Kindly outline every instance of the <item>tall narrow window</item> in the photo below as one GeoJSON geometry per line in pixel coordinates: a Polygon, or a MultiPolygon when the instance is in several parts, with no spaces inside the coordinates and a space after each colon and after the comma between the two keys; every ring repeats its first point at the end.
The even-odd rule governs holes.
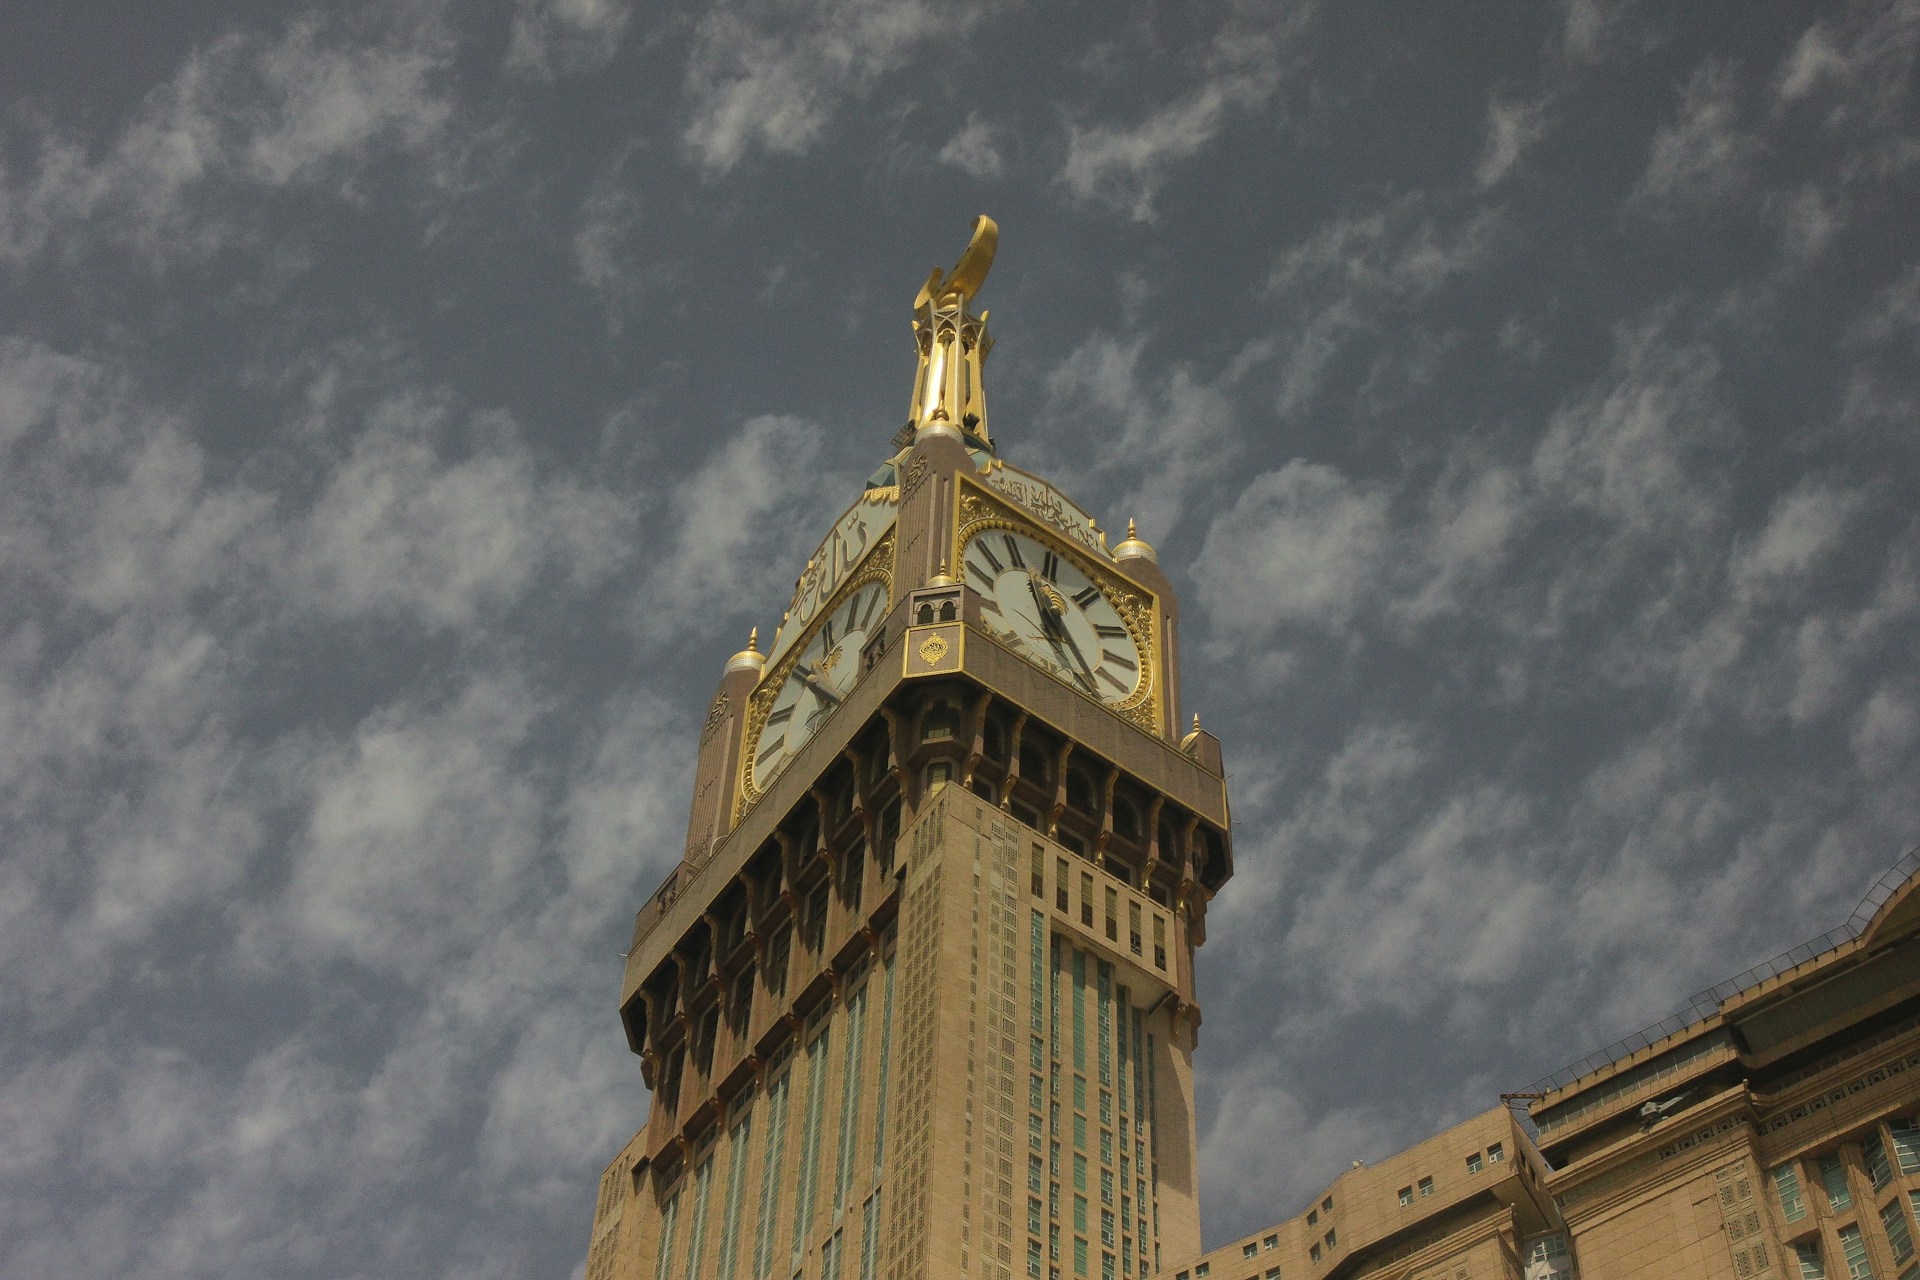
{"type": "Polygon", "coordinates": [[[681,1192],[676,1191],[663,1208],[656,1258],[655,1280],[668,1280],[673,1262],[674,1240],[681,1192]]]}
{"type": "Polygon", "coordinates": [[[1851,1207],[1851,1194],[1844,1165],[1838,1153],[1820,1158],[1818,1165],[1818,1172],[1823,1190],[1831,1210],[1841,1212],[1851,1207]]]}
{"type": "Polygon", "coordinates": [[[1827,1280],[1827,1274],[1818,1241],[1808,1241],[1794,1245],[1800,1280],[1827,1280]]]}
{"type": "Polygon", "coordinates": [[[1154,952],[1153,961],[1156,968],[1165,970],[1167,966],[1165,928],[1165,919],[1157,915],[1153,917],[1153,940],[1154,952]]]}
{"type": "Polygon", "coordinates": [[[1903,1174],[1920,1173],[1920,1122],[1913,1119],[1897,1119],[1889,1122],[1888,1128],[1892,1141],[1897,1164],[1903,1174]]]}
{"type": "Polygon", "coordinates": [[[861,1093],[860,1086],[863,1070],[864,1029],[869,983],[862,983],[847,1002],[845,1014],[846,1031],[833,1209],[836,1218],[848,1204],[852,1183],[861,1093]]]}
{"type": "Polygon", "coordinates": [[[768,1089],[766,1099],[767,1129],[765,1155],[762,1167],[758,1229],[753,1272],[754,1280],[765,1280],[772,1275],[773,1251],[781,1179],[784,1169],[787,1104],[793,1073],[789,1070],[779,1074],[775,1083],[768,1089]]]}
{"type": "Polygon", "coordinates": [[[890,1057],[894,1001],[895,957],[890,955],[884,960],[883,971],[884,976],[879,1055],[877,1066],[877,1076],[872,1167],[874,1182],[878,1184],[882,1173],[887,1119],[890,1057]]]}
{"type": "Polygon", "coordinates": [[[1880,1208],[1880,1216],[1896,1266],[1905,1263],[1915,1250],[1909,1225],[1899,1196],[1880,1208]]]}
{"type": "Polygon", "coordinates": [[[703,1256],[709,1195],[714,1162],[710,1153],[700,1164],[694,1176],[694,1201],[690,1225],[689,1244],[684,1280],[701,1280],[701,1267],[703,1256]]]}
{"type": "Polygon", "coordinates": [[[1104,890],[1104,924],[1106,935],[1109,940],[1118,941],[1118,898],[1117,889],[1107,886],[1104,890]]]}
{"type": "Polygon", "coordinates": [[[1142,934],[1142,911],[1139,902],[1128,902],[1129,939],[1131,954],[1141,955],[1143,943],[1142,934]]]}
{"type": "Polygon", "coordinates": [[[728,1167],[719,1245],[716,1280],[733,1280],[738,1247],[741,1214],[747,1170],[751,1153],[750,1148],[752,1108],[749,1102],[736,1103],[737,1113],[728,1135],[728,1167]]]}
{"type": "Polygon", "coordinates": [[[1083,925],[1090,928],[1094,925],[1094,882],[1091,873],[1082,873],[1080,878],[1081,882],[1080,895],[1080,920],[1083,925]]]}
{"type": "Polygon", "coordinates": [[[1791,1223],[1804,1218],[1805,1208],[1795,1167],[1790,1163],[1775,1167],[1770,1173],[1785,1221],[1791,1223]]]}
{"type": "Polygon", "coordinates": [[[1043,899],[1045,894],[1045,883],[1044,870],[1045,852],[1043,846],[1036,844],[1032,846],[1031,862],[1030,890],[1033,897],[1043,899]]]}
{"type": "Polygon", "coordinates": [[[1858,1225],[1850,1224],[1838,1228],[1838,1235],[1843,1255],[1848,1268],[1849,1280],[1873,1280],[1867,1247],[1858,1225]]]}
{"type": "Polygon", "coordinates": [[[1883,1189],[1891,1179],[1892,1172],[1884,1145],[1879,1132],[1873,1132],[1863,1143],[1863,1157],[1866,1170],[1876,1190],[1883,1189]]]}

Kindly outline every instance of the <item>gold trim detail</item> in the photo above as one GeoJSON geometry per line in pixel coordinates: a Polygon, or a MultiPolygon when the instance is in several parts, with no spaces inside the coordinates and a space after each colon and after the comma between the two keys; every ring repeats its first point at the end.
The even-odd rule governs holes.
{"type": "Polygon", "coordinates": [[[974,536],[995,528],[1016,532],[1054,546],[1104,593],[1127,627],[1139,657],[1141,676],[1137,687],[1120,702],[1094,701],[1154,735],[1160,730],[1157,702],[1157,660],[1158,608],[1154,596],[1091,560],[1081,544],[1063,544],[1057,534],[1044,527],[1026,512],[1003,501],[970,478],[962,475],[956,507],[953,561],[959,564],[974,536]]]}
{"type": "Polygon", "coordinates": [[[949,650],[948,643],[937,634],[923,641],[919,647],[918,652],[921,660],[930,666],[937,665],[949,650]]]}
{"type": "Polygon", "coordinates": [[[777,695],[823,620],[831,616],[843,600],[871,583],[880,582],[887,588],[889,614],[894,603],[893,591],[895,531],[891,526],[815,615],[806,631],[789,644],[778,664],[768,669],[747,699],[747,720],[739,766],[739,783],[733,819],[735,826],[766,791],[756,783],[754,766],[758,743],[777,695]]]}

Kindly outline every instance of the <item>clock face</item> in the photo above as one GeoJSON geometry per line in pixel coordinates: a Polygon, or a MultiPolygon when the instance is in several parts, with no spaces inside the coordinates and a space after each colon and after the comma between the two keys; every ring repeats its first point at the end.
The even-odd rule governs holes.
{"type": "Polygon", "coordinates": [[[963,558],[967,579],[982,595],[982,622],[1003,642],[1024,657],[1106,704],[1124,703],[1141,686],[1142,654],[1108,594],[1077,564],[1040,541],[1018,532],[995,528],[981,533],[969,540],[963,558]]]}
{"type": "Polygon", "coordinates": [[[754,790],[764,790],[837,708],[859,678],[860,652],[887,612],[888,583],[875,579],[857,588],[823,616],[815,628],[795,647],[764,723],[750,748],[749,773],[754,790]]]}

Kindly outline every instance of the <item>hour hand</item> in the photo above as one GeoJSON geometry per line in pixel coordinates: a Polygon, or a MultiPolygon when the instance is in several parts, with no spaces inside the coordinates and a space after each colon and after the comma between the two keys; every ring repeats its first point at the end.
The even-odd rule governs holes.
{"type": "Polygon", "coordinates": [[[803,664],[797,664],[794,669],[794,675],[819,698],[825,702],[837,705],[841,700],[839,696],[819,678],[817,674],[803,664]]]}

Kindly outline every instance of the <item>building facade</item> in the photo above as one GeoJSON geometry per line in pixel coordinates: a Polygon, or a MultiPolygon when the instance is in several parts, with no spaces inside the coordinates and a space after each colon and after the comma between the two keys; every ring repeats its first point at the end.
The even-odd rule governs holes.
{"type": "Polygon", "coordinates": [[[885,460],[809,561],[767,652],[754,642],[728,662],[703,730],[684,857],[638,916],[619,1012],[653,1098],[648,1121],[604,1174],[586,1274],[593,1280],[877,1280],[1146,1277],[1200,1247],[1191,1055],[1200,1018],[1191,975],[1207,900],[1232,872],[1219,744],[1199,729],[1178,729],[1177,604],[1148,544],[1132,536],[1112,546],[1093,519],[1045,481],[1001,462],[989,434],[981,370],[991,339],[970,305],[991,261],[997,231],[983,218],[958,267],[932,276],[914,304],[919,361],[908,421],[885,460]]]}
{"type": "Polygon", "coordinates": [[[971,304],[991,264],[997,231],[984,217],[956,269],[934,272],[914,302],[918,365],[907,421],[884,460],[808,562],[772,642],[729,659],[701,733],[689,827],[681,861],[637,915],[619,1013],[653,1099],[647,1121],[603,1173],[588,1257],[587,1280],[1489,1280],[1713,1280],[1916,1280],[1920,1267],[1920,861],[1909,854],[1842,929],[1702,996],[1682,1015],[1384,1161],[1351,1167],[1294,1217],[1208,1252],[1201,1249],[1192,1060],[1201,1018],[1192,972],[1209,902],[1233,872],[1220,744],[1179,712],[1178,603],[1151,547],[1133,534],[1112,546],[1094,519],[1046,481],[999,460],[988,427],[982,368],[992,341],[971,304]]]}

